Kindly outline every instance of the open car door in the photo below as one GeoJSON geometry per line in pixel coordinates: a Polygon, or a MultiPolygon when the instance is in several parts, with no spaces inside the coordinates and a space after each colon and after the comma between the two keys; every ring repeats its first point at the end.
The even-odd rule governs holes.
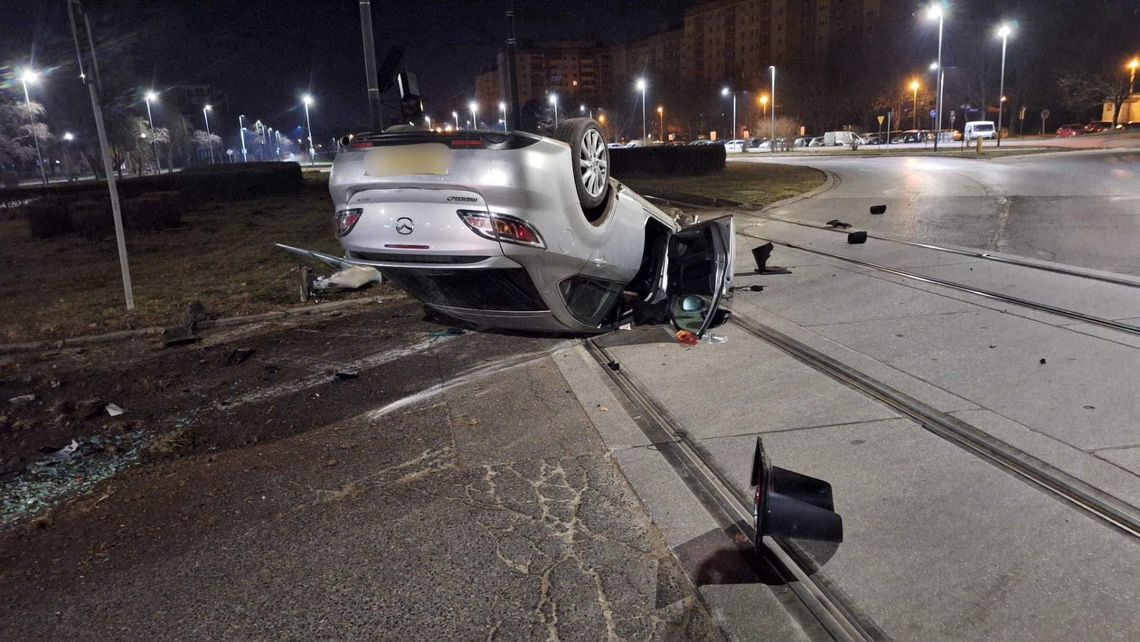
{"type": "Polygon", "coordinates": [[[718,311],[723,295],[730,291],[733,273],[735,239],[733,217],[727,216],[709,220],[684,228],[672,235],[669,241],[667,276],[668,307],[672,323],[677,329],[693,332],[699,339],[711,328],[724,323],[728,317],[727,311],[718,311]]]}

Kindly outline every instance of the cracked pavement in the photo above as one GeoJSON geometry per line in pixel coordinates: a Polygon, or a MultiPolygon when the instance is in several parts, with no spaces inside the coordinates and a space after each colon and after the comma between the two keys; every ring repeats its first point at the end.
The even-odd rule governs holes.
{"type": "MultiPolygon", "coordinates": [[[[549,355],[542,353],[561,341],[525,338],[511,339],[470,333],[431,349],[408,351],[360,372],[360,379],[297,392],[277,379],[264,385],[286,391],[282,400],[262,400],[250,391],[250,414],[211,410],[220,422],[242,420],[245,439],[233,444],[205,413],[198,419],[208,440],[187,454],[134,468],[39,520],[0,531],[0,629],[9,640],[54,637],[89,639],[163,637],[191,638],[576,639],[641,639],[718,638],[722,636],[549,355]],[[323,412],[323,398],[354,396],[351,415],[323,412]],[[265,434],[248,437],[253,416],[266,423],[265,434]]],[[[254,356],[271,363],[287,363],[299,346],[284,329],[254,356]]],[[[358,334],[381,310],[323,321],[323,335],[358,334]]],[[[322,369],[350,358],[334,340],[307,352],[322,369]]],[[[408,346],[422,340],[423,327],[387,331],[408,346]]]]}

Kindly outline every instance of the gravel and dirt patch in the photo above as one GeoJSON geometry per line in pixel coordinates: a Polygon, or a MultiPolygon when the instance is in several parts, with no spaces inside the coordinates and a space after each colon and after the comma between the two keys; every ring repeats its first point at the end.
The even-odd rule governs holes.
{"type": "Polygon", "coordinates": [[[812,168],[788,165],[729,162],[722,172],[697,176],[666,176],[660,177],[634,176],[621,179],[630,188],[643,195],[656,196],[664,194],[691,194],[704,197],[724,199],[757,207],[762,207],[784,199],[799,195],[823,184],[826,180],[826,174],[812,168]]]}

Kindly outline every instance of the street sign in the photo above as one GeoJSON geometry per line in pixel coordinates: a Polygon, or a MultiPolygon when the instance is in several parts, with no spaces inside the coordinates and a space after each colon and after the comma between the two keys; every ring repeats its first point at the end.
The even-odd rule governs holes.
{"type": "Polygon", "coordinates": [[[1027,108],[1023,105],[1020,110],[1019,120],[1024,120],[1026,113],[1027,108]]]}
{"type": "Polygon", "coordinates": [[[884,122],[886,116],[880,115],[877,118],[878,123],[881,127],[884,122]]]}
{"type": "Polygon", "coordinates": [[[1049,110],[1048,109],[1044,109],[1040,112],[1040,116],[1043,120],[1049,118],[1051,114],[1049,110]]]}

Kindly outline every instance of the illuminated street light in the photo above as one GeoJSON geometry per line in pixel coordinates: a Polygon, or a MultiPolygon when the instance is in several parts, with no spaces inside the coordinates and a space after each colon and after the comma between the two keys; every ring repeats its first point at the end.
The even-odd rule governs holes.
{"type": "Polygon", "coordinates": [[[43,184],[46,185],[47,181],[41,149],[39,143],[37,130],[33,117],[28,86],[29,82],[34,84],[40,76],[35,72],[29,69],[25,69],[21,76],[21,80],[25,95],[26,106],[28,114],[29,125],[32,132],[38,160],[39,167],[43,184]]]}
{"type": "Polygon", "coordinates": [[[1008,37],[1013,33],[1010,25],[1004,24],[999,27],[996,35],[1002,39],[1002,51],[1001,72],[999,88],[999,112],[997,126],[997,146],[1000,147],[1002,135],[1001,136],[1002,120],[1004,109],[1004,74],[1006,58],[1006,49],[1008,37]]]}
{"type": "Polygon", "coordinates": [[[504,131],[508,130],[507,129],[507,122],[506,105],[502,100],[499,104],[499,108],[502,116],[500,120],[503,124],[504,131]]]}
{"type": "Polygon", "coordinates": [[[247,153],[246,143],[244,137],[245,127],[243,121],[245,115],[239,115],[239,134],[241,139],[242,151],[242,155],[243,163],[248,162],[247,153]]]}
{"type": "Polygon", "coordinates": [[[1130,71],[1129,97],[1134,93],[1134,83],[1137,69],[1140,68],[1140,58],[1135,57],[1128,63],[1127,67],[1130,71]]]}
{"type": "Polygon", "coordinates": [[[765,119],[767,116],[767,107],[769,100],[768,96],[766,94],[762,94],[759,98],[760,105],[762,106],[762,115],[765,119]]]}
{"type": "Polygon", "coordinates": [[[471,115],[471,129],[478,129],[477,113],[478,109],[478,104],[474,101],[469,102],[469,108],[471,115]]]}
{"type": "Polygon", "coordinates": [[[211,164],[215,163],[212,140],[211,139],[211,134],[208,117],[208,112],[212,110],[212,105],[206,104],[203,108],[203,113],[207,135],[207,142],[210,153],[211,164]]]}
{"type": "Polygon", "coordinates": [[[458,115],[457,111],[453,111],[452,113],[453,117],[455,120],[455,129],[457,132],[460,128],[458,115]]]}
{"type": "Polygon", "coordinates": [[[74,140],[74,135],[70,132],[65,132],[63,136],[63,140],[66,142],[70,142],[74,140]]]}
{"type": "Polygon", "coordinates": [[[917,91],[921,85],[917,80],[913,80],[909,86],[913,93],[913,100],[912,129],[917,130],[917,91]]]}
{"type": "Polygon", "coordinates": [[[425,117],[425,121],[426,129],[431,132],[431,117],[425,114],[424,119],[425,117]]]}
{"type": "Polygon", "coordinates": [[[558,97],[556,93],[551,93],[548,99],[553,106],[554,110],[554,128],[557,129],[558,123],[558,97]]]}
{"type": "Polygon", "coordinates": [[[944,81],[944,70],[942,66],[942,44],[943,34],[944,12],[941,4],[935,3],[930,6],[927,13],[928,19],[932,20],[937,19],[939,24],[938,54],[937,63],[937,67],[939,71],[938,79],[937,100],[936,109],[937,123],[935,128],[936,132],[934,144],[934,150],[937,151],[939,142],[942,118],[944,81]]]}
{"type": "Polygon", "coordinates": [[[660,140],[664,141],[665,139],[663,121],[663,110],[664,110],[663,106],[657,106],[657,112],[659,116],[660,124],[660,140]]]}
{"type": "Polygon", "coordinates": [[[302,97],[302,102],[304,106],[306,122],[306,127],[309,146],[310,162],[311,165],[315,165],[315,150],[313,144],[313,140],[309,112],[309,107],[315,102],[313,98],[310,94],[304,94],[302,97]]]}
{"type": "Polygon", "coordinates": [[[643,128],[642,126],[643,134],[642,139],[645,140],[647,136],[646,131],[646,99],[647,83],[644,78],[639,78],[636,82],[636,87],[642,94],[642,102],[643,128]]]}
{"type": "Polygon", "coordinates": [[[161,173],[161,165],[157,148],[157,138],[153,135],[155,129],[151,109],[151,100],[157,101],[159,95],[152,90],[148,90],[144,96],[146,104],[148,116],[148,121],[151,132],[151,136],[152,150],[154,154],[156,166],[156,173],[161,173]]]}

